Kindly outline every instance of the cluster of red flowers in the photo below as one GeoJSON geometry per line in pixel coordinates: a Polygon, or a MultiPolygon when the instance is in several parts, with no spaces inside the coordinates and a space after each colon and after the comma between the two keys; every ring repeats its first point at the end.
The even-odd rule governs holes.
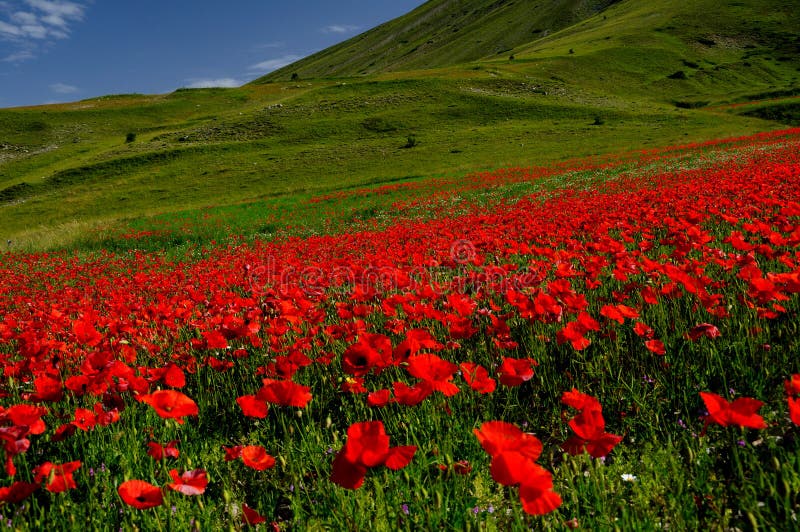
{"type": "Polygon", "coordinates": [[[501,421],[484,422],[479,430],[475,428],[474,432],[484,450],[492,457],[491,466],[491,474],[495,481],[506,486],[519,486],[519,495],[524,511],[533,515],[545,514],[559,507],[562,501],[558,493],[553,491],[552,474],[536,463],[543,449],[542,443],[533,435],[525,433],[514,425],[501,421]]]}
{"type": "MultiPolygon", "coordinates": [[[[145,509],[163,505],[163,489],[146,481],[134,479],[121,483],[118,488],[118,494],[125,503],[137,509],[145,509]]],[[[202,469],[191,470],[180,473],[175,469],[170,469],[169,474],[172,482],[165,485],[165,488],[189,496],[198,496],[204,493],[209,482],[206,471],[202,469]]]]}
{"type": "Polygon", "coordinates": [[[605,432],[605,421],[602,414],[602,406],[597,399],[573,389],[569,392],[565,392],[562,397],[563,403],[577,410],[578,414],[569,421],[569,427],[576,433],[561,446],[571,455],[577,455],[587,451],[592,457],[599,458],[606,456],[622,439],[620,436],[605,432]]]}
{"type": "Polygon", "coordinates": [[[388,436],[381,421],[356,423],[350,426],[347,432],[348,436],[347,442],[337,455],[332,466],[331,480],[340,486],[351,489],[357,489],[363,484],[367,469],[383,465],[393,470],[402,469],[410,463],[417,449],[415,446],[390,447],[388,436]]]}
{"type": "MultiPolygon", "coordinates": [[[[800,152],[797,139],[786,133],[772,140],[789,146],[696,171],[623,176],[588,190],[568,189],[501,202],[488,211],[475,206],[457,217],[440,210],[424,221],[405,220],[381,231],[289,239],[207,251],[202,259],[172,263],[160,256],[133,253],[127,259],[101,253],[87,259],[60,254],[0,255],[0,397],[21,395],[23,403],[0,409],[0,430],[8,477],[16,476],[14,459],[31,448],[31,438],[48,432],[43,416],[73,420],[51,430],[50,440],[57,442],[94,427],[119,422],[123,408],[139,408],[180,424],[203,414],[187,381],[201,367],[219,373],[249,363],[263,383],[258,390],[231,390],[245,418],[266,418],[279,408],[305,408],[314,398],[311,386],[300,384],[304,368],[314,365],[331,367],[331,382],[313,383],[314,389],[350,393],[374,409],[393,404],[414,406],[433,396],[445,401],[459,393],[491,395],[501,386],[529,386],[538,362],[519,349],[520,330],[536,330],[536,339],[559,349],[589,351],[597,339],[625,336],[633,350],[668,361],[673,344],[656,323],[647,323],[648,309],[668,301],[687,300],[703,317],[677,333],[678,341],[703,342],[719,339],[733,307],[739,305],[764,321],[782,317],[800,289],[800,152]],[[480,344],[493,357],[480,364],[467,347],[480,344]],[[389,388],[382,378],[384,372],[397,376],[389,388]],[[71,406],[66,414],[59,410],[65,397],[71,406]]],[[[507,486],[518,486],[524,511],[540,515],[560,505],[550,473],[536,464],[542,443],[505,422],[487,422],[475,433],[492,460],[492,478],[507,486]]],[[[361,486],[370,468],[400,469],[411,462],[415,446],[392,447],[380,420],[350,425],[347,442],[333,461],[331,480],[349,489],[361,486]]],[[[574,390],[563,395],[562,402],[578,411],[568,423],[574,434],[562,445],[567,452],[606,456],[622,437],[607,432],[599,400],[574,390]]],[[[76,487],[71,474],[82,464],[45,462],[34,469],[31,483],[16,482],[0,490],[0,501],[20,501],[43,483],[52,492],[76,487]]],[[[730,403],[713,393],[702,393],[710,423],[763,428],[759,400],[739,398],[730,403]]],[[[163,504],[161,489],[142,480],[122,482],[118,493],[130,505],[141,508],[163,504]]],[[[224,457],[263,471],[276,462],[261,446],[227,447],[224,457]]],[[[182,473],[172,470],[169,488],[191,496],[203,493],[207,480],[203,469],[182,473]]],[[[800,379],[796,374],[786,385],[791,420],[798,424],[800,379]]],[[[152,441],[147,452],[157,459],[179,456],[175,441],[163,445],[152,441]]]]}

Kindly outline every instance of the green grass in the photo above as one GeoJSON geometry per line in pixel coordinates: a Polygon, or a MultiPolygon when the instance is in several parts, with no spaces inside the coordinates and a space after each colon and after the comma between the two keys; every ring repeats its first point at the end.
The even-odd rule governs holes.
{"type": "Polygon", "coordinates": [[[760,118],[782,123],[793,126],[800,126],[800,103],[780,103],[760,106],[741,113],[747,116],[752,116],[760,118]]]}

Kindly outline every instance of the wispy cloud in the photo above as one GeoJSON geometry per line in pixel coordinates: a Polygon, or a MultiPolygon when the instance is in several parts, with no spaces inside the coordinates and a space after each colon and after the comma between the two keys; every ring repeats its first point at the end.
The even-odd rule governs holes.
{"type": "Polygon", "coordinates": [[[238,87],[244,84],[244,82],[231,78],[219,78],[217,79],[211,79],[189,80],[190,84],[185,87],[187,88],[233,88],[238,87]]]}
{"type": "Polygon", "coordinates": [[[253,47],[254,50],[269,49],[283,48],[286,46],[284,42],[277,41],[275,42],[271,42],[259,44],[253,47]]]}
{"type": "Polygon", "coordinates": [[[17,49],[4,57],[2,61],[11,62],[20,62],[34,58],[42,45],[56,40],[69,38],[71,30],[71,25],[84,19],[86,5],[78,2],[63,0],[25,0],[16,5],[8,2],[0,2],[0,41],[11,42],[17,49]]]}
{"type": "Polygon", "coordinates": [[[332,25],[329,25],[321,29],[323,33],[343,34],[352,33],[360,29],[360,27],[355,25],[347,25],[336,24],[332,25]]]}
{"type": "Polygon", "coordinates": [[[59,94],[73,94],[79,92],[79,88],[75,86],[67,84],[59,83],[61,82],[50,85],[49,89],[53,92],[59,94]]]}
{"type": "Polygon", "coordinates": [[[35,54],[30,50],[25,49],[21,49],[2,58],[2,62],[17,63],[26,61],[35,58],[35,54]]]}
{"type": "Polygon", "coordinates": [[[260,62],[249,67],[250,72],[259,72],[266,73],[281,68],[301,59],[302,59],[302,56],[292,54],[288,54],[283,56],[260,62]]]}

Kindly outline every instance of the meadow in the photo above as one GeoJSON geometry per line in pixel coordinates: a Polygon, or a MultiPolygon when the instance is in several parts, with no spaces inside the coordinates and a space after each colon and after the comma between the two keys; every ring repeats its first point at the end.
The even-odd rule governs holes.
{"type": "Polygon", "coordinates": [[[37,107],[0,109],[0,454],[0,528],[19,530],[800,530],[800,301],[800,12],[785,1],[431,0],[409,13],[235,89],[179,89],[163,95],[121,94],[37,107]]]}
{"type": "Polygon", "coordinates": [[[786,130],[746,137],[575,160],[539,167],[522,167],[315,192],[295,200],[297,222],[273,220],[248,204],[132,221],[103,236],[102,247],[34,253],[8,252],[0,256],[0,363],[3,368],[0,432],[5,450],[5,479],[0,490],[2,522],[14,529],[324,529],[350,530],[427,529],[793,529],[800,509],[800,369],[797,365],[800,219],[800,131],[786,130]],[[216,234],[231,233],[229,209],[255,210],[266,220],[262,235],[213,241],[216,234]],[[164,250],[182,237],[180,252],[164,250]]]}

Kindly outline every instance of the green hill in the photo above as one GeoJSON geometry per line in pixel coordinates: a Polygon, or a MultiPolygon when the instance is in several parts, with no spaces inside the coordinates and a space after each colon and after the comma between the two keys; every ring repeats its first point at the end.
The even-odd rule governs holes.
{"type": "Polygon", "coordinates": [[[352,188],[441,175],[456,176],[485,169],[550,163],[566,159],[780,129],[797,123],[799,112],[794,96],[800,94],[800,20],[789,4],[772,0],[727,2],[661,0],[609,2],[510,2],[433,0],[407,15],[239,89],[180,90],[168,95],[117,95],[60,105],[0,110],[0,237],[31,249],[98,245],[127,228],[154,229],[175,219],[186,220],[188,234],[211,213],[223,213],[200,239],[271,233],[286,225],[317,227],[320,216],[312,212],[307,219],[291,215],[311,197],[352,188]],[[426,44],[404,56],[394,44],[404,40],[414,49],[412,35],[426,44]],[[765,100],[759,103],[729,108],[728,103],[765,100]],[[296,71],[301,79],[286,81],[296,71]]]}
{"type": "Polygon", "coordinates": [[[613,5],[599,16],[592,17],[554,34],[521,46],[513,51],[518,60],[526,64],[526,71],[538,75],[558,75],[576,84],[593,86],[614,92],[631,92],[646,98],[702,100],[738,96],[759,97],[766,87],[797,86],[800,51],[800,11],[790,2],[771,0],[758,1],[668,0],[629,1],[613,5]]]}
{"type": "Polygon", "coordinates": [[[303,78],[343,77],[376,73],[440,67],[463,63],[486,57],[505,55],[513,48],[552,33],[593,15],[619,0],[431,0],[404,16],[390,21],[353,38],[315,54],[261,78],[253,83],[290,79],[294,73],[303,78]]]}

